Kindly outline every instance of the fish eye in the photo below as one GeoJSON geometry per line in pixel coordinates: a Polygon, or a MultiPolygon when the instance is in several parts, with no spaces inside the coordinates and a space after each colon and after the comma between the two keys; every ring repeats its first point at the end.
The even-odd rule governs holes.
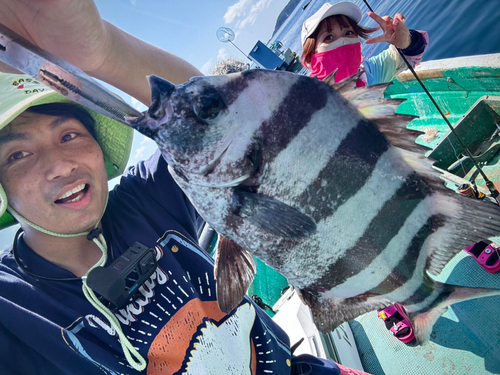
{"type": "Polygon", "coordinates": [[[210,119],[215,119],[219,114],[223,106],[222,102],[219,98],[212,96],[201,96],[198,101],[193,104],[193,110],[197,117],[203,120],[210,119]]]}

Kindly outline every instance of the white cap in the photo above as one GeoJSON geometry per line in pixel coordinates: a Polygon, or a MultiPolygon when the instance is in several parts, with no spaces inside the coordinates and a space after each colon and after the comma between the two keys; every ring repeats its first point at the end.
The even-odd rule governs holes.
{"type": "Polygon", "coordinates": [[[362,12],[360,8],[355,4],[351,2],[340,2],[333,5],[329,3],[325,3],[315,14],[307,19],[303,24],[301,35],[302,45],[303,45],[308,37],[312,35],[322,20],[334,15],[344,15],[359,23],[362,17],[362,12]]]}

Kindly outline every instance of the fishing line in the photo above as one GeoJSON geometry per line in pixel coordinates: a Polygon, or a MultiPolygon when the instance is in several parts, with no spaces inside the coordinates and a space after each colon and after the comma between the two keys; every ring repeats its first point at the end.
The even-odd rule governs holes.
{"type": "MultiPolygon", "coordinates": [[[[453,144],[449,138],[447,138],[447,140],[453,150],[455,156],[458,161],[460,159],[455,148],[453,144]]],[[[460,163],[460,165],[464,174],[464,178],[466,174],[467,174],[465,170],[464,163],[460,163]]],[[[462,156],[463,158],[463,153],[462,156]]]]}
{"type": "MultiPolygon", "coordinates": [[[[395,46],[398,52],[405,63],[413,75],[419,83],[447,124],[453,134],[457,139],[464,150],[485,181],[486,185],[490,192],[492,196],[496,201],[500,206],[500,194],[496,189],[494,185],[488,178],[476,161],[468,148],[458,135],[452,125],[447,118],[443,112],[423,83],[418,76],[415,71],[402,52],[399,48],[395,46]]],[[[368,0],[363,0],[371,12],[375,13],[367,1],[368,0]]]]}

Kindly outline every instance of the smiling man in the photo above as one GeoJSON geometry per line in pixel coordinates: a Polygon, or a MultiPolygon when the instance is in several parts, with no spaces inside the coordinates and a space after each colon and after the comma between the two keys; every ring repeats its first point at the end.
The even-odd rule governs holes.
{"type": "MultiPolygon", "coordinates": [[[[0,184],[2,227],[14,223],[11,213],[21,225],[10,252],[2,256],[0,264],[0,374],[121,374],[139,372],[170,374],[187,371],[196,374],[242,373],[257,374],[267,369],[284,374],[290,373],[291,359],[288,338],[262,310],[246,299],[230,314],[221,313],[217,304],[212,260],[197,244],[201,220],[188,200],[171,178],[165,161],[158,152],[152,158],[125,172],[119,184],[108,195],[107,180],[122,172],[130,151],[132,129],[94,112],[77,106],[28,76],[0,73],[0,184]],[[133,298],[118,306],[97,295],[87,284],[88,272],[97,265],[108,266],[137,242],[152,250],[158,264],[133,298]]],[[[99,280],[97,287],[109,288],[107,280],[99,280]]]]}
{"type": "MultiPolygon", "coordinates": [[[[32,226],[23,224],[26,219],[41,226],[48,231],[65,234],[77,233],[89,231],[99,222],[105,207],[107,196],[107,178],[103,154],[94,136],[94,119],[84,110],[68,103],[60,104],[53,103],[36,106],[27,109],[0,130],[0,182],[9,199],[10,211],[21,220],[26,244],[36,250],[37,254],[54,263],[71,271],[77,276],[84,276],[90,267],[97,263],[102,254],[97,246],[90,246],[85,237],[60,237],[55,241],[53,236],[32,226]],[[75,250],[68,253],[68,246],[75,250]]],[[[24,86],[21,90],[15,84],[30,79],[22,77],[11,77],[2,93],[10,98],[17,96],[26,105],[31,103],[30,95],[44,99],[47,95],[55,100],[59,98],[33,81],[20,84],[24,86]],[[39,86],[38,90],[45,90],[40,94],[30,94],[29,86],[39,86]]],[[[9,76],[3,76],[4,80],[8,80],[9,76]]]]}
{"type": "MultiPolygon", "coordinates": [[[[293,360],[288,337],[268,316],[247,297],[228,315],[218,308],[212,258],[198,246],[198,236],[203,221],[169,174],[166,160],[157,152],[151,158],[124,172],[118,185],[108,194],[107,180],[122,174],[126,166],[132,141],[132,129],[92,111],[79,107],[26,75],[0,73],[0,229],[19,221],[21,226],[9,251],[0,257],[0,374],[18,375],[119,374],[266,374],[284,375],[308,373],[315,367],[325,374],[339,374],[339,367],[329,361],[300,357],[293,360]],[[130,287],[137,294],[121,303],[113,297],[116,275],[143,250],[151,256],[135,266],[150,271],[142,282],[130,287]],[[101,271],[101,277],[93,277],[92,270],[101,271]]],[[[0,22],[38,45],[147,104],[151,98],[145,75],[155,74],[178,84],[200,73],[182,59],[128,35],[100,18],[94,3],[89,0],[0,0],[0,22]]]]}
{"type": "MultiPolygon", "coordinates": [[[[4,228],[18,221],[21,225],[10,251],[0,257],[0,374],[7,374],[170,374],[178,373],[201,374],[291,374],[292,358],[288,336],[247,297],[229,314],[221,313],[217,303],[212,258],[198,246],[201,218],[168,173],[167,163],[158,152],[149,159],[124,172],[119,184],[108,194],[107,180],[123,173],[130,153],[132,129],[92,111],[79,107],[26,75],[0,73],[0,227],[4,228]],[[89,285],[101,291],[114,285],[107,279],[92,279],[90,271],[107,269],[104,275],[115,277],[118,267],[108,268],[120,257],[135,246],[148,250],[156,264],[132,298],[118,304],[105,292],[97,293],[89,285]]],[[[155,74],[179,84],[200,72],[177,57],[134,38],[101,19],[92,1],[60,0],[24,2],[1,0],[0,22],[37,44],[148,104],[151,96],[145,75],[155,74]]]]}

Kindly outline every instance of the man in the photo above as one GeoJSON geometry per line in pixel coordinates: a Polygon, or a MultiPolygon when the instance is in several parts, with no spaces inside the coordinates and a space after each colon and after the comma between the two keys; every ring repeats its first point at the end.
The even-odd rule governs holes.
{"type": "MultiPolygon", "coordinates": [[[[95,125],[85,110],[59,102],[65,100],[24,75],[4,75],[0,76],[2,97],[14,98],[17,93],[16,108],[23,111],[11,121],[0,124],[0,181],[6,193],[9,210],[21,222],[22,232],[16,239],[12,251],[3,258],[0,267],[1,300],[0,305],[0,372],[8,374],[50,374],[133,373],[130,366],[142,371],[148,358],[148,372],[171,373],[190,368],[196,373],[223,373],[226,368],[232,373],[241,373],[247,368],[259,369],[256,355],[258,346],[276,354],[266,356],[285,365],[289,355],[287,338],[260,310],[247,301],[228,317],[219,311],[216,302],[211,259],[196,246],[199,217],[168,174],[165,160],[158,154],[125,174],[120,185],[111,192],[106,208],[107,192],[106,159],[115,159],[122,151],[103,136],[103,127],[113,126],[94,113],[95,125]],[[154,249],[159,266],[140,291],[139,298],[114,312],[119,324],[115,326],[106,311],[101,311],[84,297],[82,277],[101,259],[102,245],[107,246],[108,264],[122,254],[137,241],[154,249]],[[85,235],[97,226],[102,229],[105,241],[93,243],[85,235]],[[110,150],[104,156],[101,148],[110,150]],[[80,232],[84,235],[66,237],[80,232]],[[34,102],[34,106],[23,108],[34,102]]],[[[128,147],[128,131],[112,134],[128,147]]]]}
{"type": "MultiPolygon", "coordinates": [[[[22,225],[11,250],[0,260],[0,374],[179,374],[290,374],[292,367],[289,337],[262,311],[247,298],[227,316],[217,308],[212,259],[197,246],[200,218],[168,173],[166,161],[157,152],[152,158],[125,172],[119,185],[108,195],[106,180],[122,172],[130,151],[131,130],[98,114],[69,103],[62,97],[25,75],[0,74],[0,222],[4,227],[14,221],[5,211],[9,211],[22,225]],[[158,263],[153,273],[139,289],[139,297],[114,310],[87,285],[89,270],[110,264],[137,242],[153,250],[158,263]]],[[[23,2],[3,0],[0,22],[39,45],[148,104],[151,96],[144,76],[156,74],[179,84],[200,72],[177,57],[136,39],[102,20],[91,0],[68,0],[23,2]]],[[[334,365],[320,361],[317,366],[329,365],[331,374],[339,373],[334,365]]],[[[305,363],[294,366],[300,371],[309,371],[311,364],[305,363]]]]}
{"type": "MultiPolygon", "coordinates": [[[[21,223],[21,230],[16,237],[12,250],[1,259],[0,270],[0,374],[124,374],[142,372],[167,374],[186,371],[193,374],[262,373],[268,369],[277,373],[289,374],[291,355],[287,336],[257,307],[247,300],[228,316],[217,307],[212,260],[196,246],[200,217],[168,174],[166,161],[157,153],[149,160],[126,172],[120,183],[108,196],[107,179],[123,171],[131,146],[130,130],[97,114],[69,104],[61,97],[28,76],[1,74],[0,79],[0,182],[3,189],[2,204],[21,223]],[[137,299],[114,312],[87,287],[85,277],[96,264],[108,265],[136,242],[154,249],[158,267],[142,287],[137,299]],[[95,227],[102,232],[86,238],[95,227]]],[[[145,75],[157,74],[179,84],[200,72],[171,54],[139,41],[101,20],[92,1],[70,2],[35,2],[28,6],[14,2],[4,4],[0,21],[38,44],[148,104],[150,96],[145,75]],[[73,45],[86,46],[93,40],[91,47],[78,51],[73,45]]]]}

